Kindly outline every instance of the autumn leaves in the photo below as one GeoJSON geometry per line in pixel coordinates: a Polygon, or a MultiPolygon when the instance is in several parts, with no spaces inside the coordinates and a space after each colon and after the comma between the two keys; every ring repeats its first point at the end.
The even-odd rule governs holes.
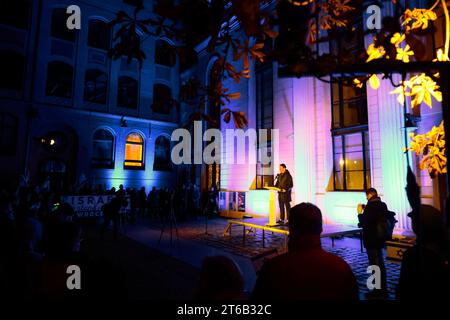
{"type": "MultiPolygon", "coordinates": [[[[374,37],[374,42],[367,47],[367,62],[383,59],[393,59],[407,63],[413,58],[421,60],[425,51],[422,45],[413,34],[423,34],[430,29],[432,22],[437,19],[437,14],[433,11],[441,3],[446,21],[445,48],[437,50],[435,61],[449,61],[449,15],[446,3],[442,0],[438,0],[430,9],[406,9],[401,18],[401,28],[396,32],[381,32],[374,37]]],[[[427,170],[433,179],[437,174],[447,173],[446,167],[447,161],[445,150],[445,136],[443,120],[438,127],[434,126],[430,131],[424,134],[416,134],[410,132],[411,146],[404,151],[410,150],[422,157],[419,164],[420,170],[427,170]]],[[[423,72],[419,74],[411,75],[409,80],[404,79],[399,83],[398,87],[389,93],[397,95],[397,100],[403,107],[406,97],[410,97],[411,108],[419,108],[423,102],[432,109],[432,97],[438,102],[442,102],[442,93],[436,81],[440,78],[438,71],[430,74],[423,72]]],[[[376,90],[381,85],[377,74],[373,74],[368,77],[370,87],[376,90]]],[[[363,79],[354,78],[355,86],[361,87],[363,79]]]]}
{"type": "Polygon", "coordinates": [[[419,164],[420,170],[427,170],[432,178],[436,177],[437,174],[443,174],[447,173],[446,165],[447,163],[447,159],[445,155],[445,137],[444,124],[443,120],[438,127],[434,126],[430,131],[424,134],[418,134],[410,133],[411,140],[411,146],[406,150],[411,150],[419,156],[422,156],[419,164]]]}

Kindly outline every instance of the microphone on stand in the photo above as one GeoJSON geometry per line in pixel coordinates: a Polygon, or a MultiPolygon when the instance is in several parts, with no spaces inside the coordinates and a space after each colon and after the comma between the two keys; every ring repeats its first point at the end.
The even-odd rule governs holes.
{"type": "MultiPolygon", "coordinates": [[[[278,173],[275,178],[274,180],[274,184],[275,186],[275,181],[279,179],[280,173],[278,173]]],[[[284,192],[282,191],[277,191],[280,192],[284,192]]]]}

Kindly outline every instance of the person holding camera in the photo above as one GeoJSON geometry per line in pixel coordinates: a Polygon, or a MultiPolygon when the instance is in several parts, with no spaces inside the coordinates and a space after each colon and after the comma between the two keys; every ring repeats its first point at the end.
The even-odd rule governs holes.
{"type": "Polygon", "coordinates": [[[360,213],[358,216],[359,222],[358,226],[363,229],[363,242],[366,249],[369,262],[369,265],[375,265],[380,268],[381,276],[381,285],[379,289],[374,289],[369,295],[369,297],[386,298],[387,296],[387,286],[386,271],[383,254],[383,249],[385,246],[386,238],[383,230],[383,226],[386,222],[386,218],[388,210],[387,206],[378,195],[377,190],[373,188],[369,188],[366,192],[367,204],[359,208],[360,213]],[[361,208],[364,210],[361,212],[361,208]]]}

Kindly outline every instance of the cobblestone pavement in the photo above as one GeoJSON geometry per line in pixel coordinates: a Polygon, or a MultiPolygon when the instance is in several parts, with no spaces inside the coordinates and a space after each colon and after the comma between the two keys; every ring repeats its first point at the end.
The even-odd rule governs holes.
{"type": "MultiPolygon", "coordinates": [[[[245,244],[243,238],[242,228],[238,227],[234,227],[232,236],[224,235],[227,223],[227,220],[218,218],[208,221],[208,227],[203,219],[198,218],[197,220],[178,224],[178,232],[180,237],[200,242],[209,246],[212,246],[228,252],[250,258],[271,249],[276,248],[278,252],[285,252],[285,235],[266,233],[265,248],[262,247],[262,236],[261,232],[251,232],[247,234],[245,244]]],[[[345,247],[345,241],[339,247],[335,247],[325,244],[324,249],[341,257],[350,265],[357,279],[361,295],[369,291],[366,284],[369,274],[365,272],[368,265],[368,261],[366,253],[361,253],[360,248],[350,247],[345,247]]],[[[386,261],[387,277],[388,281],[389,299],[395,299],[394,292],[398,282],[400,270],[400,264],[394,262],[386,261]]],[[[165,232],[169,231],[166,226],[165,232]]]]}

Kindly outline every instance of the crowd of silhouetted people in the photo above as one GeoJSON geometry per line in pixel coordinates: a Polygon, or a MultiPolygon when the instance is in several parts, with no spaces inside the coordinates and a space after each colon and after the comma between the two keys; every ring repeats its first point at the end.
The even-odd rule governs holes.
{"type": "Polygon", "coordinates": [[[57,193],[39,186],[34,187],[22,186],[14,192],[0,191],[0,286],[4,297],[11,300],[18,299],[60,299],[71,298],[75,299],[100,296],[105,298],[112,297],[118,298],[126,293],[125,287],[121,285],[121,272],[105,261],[88,259],[80,250],[83,234],[82,227],[77,221],[73,208],[68,203],[61,203],[57,193]],[[79,266],[83,273],[81,280],[83,290],[68,290],[66,282],[68,276],[67,268],[72,265],[79,266]],[[111,282],[112,276],[118,281],[111,282]]]}
{"type": "MultiPolygon", "coordinates": [[[[126,285],[122,271],[101,260],[90,260],[80,250],[83,234],[82,224],[78,223],[74,210],[68,203],[61,203],[58,194],[46,188],[22,186],[12,193],[0,191],[0,285],[10,298],[49,299],[99,297],[126,297],[126,285]],[[68,265],[78,265],[83,271],[82,283],[83,291],[68,290],[66,280],[68,276],[66,270],[68,265]]],[[[301,203],[292,207],[289,213],[289,230],[288,251],[266,261],[258,274],[254,289],[250,292],[245,291],[245,281],[241,270],[232,258],[223,256],[207,257],[202,265],[196,298],[203,300],[244,300],[248,299],[263,300],[358,300],[360,296],[356,277],[350,267],[344,259],[324,250],[321,245],[322,213],[318,207],[310,203],[301,203]]],[[[448,233],[440,211],[433,207],[421,204],[415,181],[408,183],[407,192],[413,210],[409,215],[417,239],[416,244],[405,252],[402,263],[400,277],[396,292],[397,299],[447,299],[450,293],[450,278],[448,233]]],[[[195,213],[204,210],[217,210],[217,192],[211,189],[202,205],[200,193],[193,184],[175,189],[152,189],[148,194],[144,187],[138,190],[121,187],[98,193],[114,195],[112,199],[103,209],[105,217],[102,234],[106,229],[120,209],[129,205],[131,209],[130,217],[159,216],[169,211],[182,217],[188,212],[195,213]]],[[[382,279],[384,285],[376,290],[386,294],[386,279],[382,279]]],[[[370,264],[378,264],[382,256],[371,259],[370,264]]],[[[373,249],[366,238],[364,244],[368,250],[373,249]]]]}
{"type": "Polygon", "coordinates": [[[114,187],[107,191],[99,194],[105,194],[114,195],[113,199],[102,207],[104,221],[101,230],[102,237],[111,222],[113,226],[113,238],[117,239],[118,228],[119,224],[125,222],[133,223],[140,219],[148,217],[152,219],[173,219],[183,221],[203,215],[214,216],[218,215],[219,211],[218,202],[218,191],[214,188],[207,192],[200,192],[199,188],[194,184],[183,184],[176,188],[170,188],[166,187],[158,189],[154,186],[147,194],[144,186],[138,190],[134,188],[125,188],[121,184],[117,190],[114,187]],[[126,206],[130,210],[123,210],[126,206]]]}
{"type": "MultiPolygon", "coordinates": [[[[102,260],[91,261],[80,250],[83,234],[84,220],[78,217],[73,207],[62,200],[63,198],[58,190],[52,190],[46,183],[35,186],[21,185],[14,191],[0,190],[0,286],[10,299],[19,298],[39,299],[77,297],[84,298],[96,295],[103,297],[113,296],[117,298],[126,294],[123,284],[124,277],[120,275],[122,271],[114,269],[110,264],[102,260]],[[83,287],[82,294],[76,290],[67,290],[66,283],[67,274],[66,269],[68,265],[78,265],[83,271],[83,287]],[[114,285],[109,280],[115,276],[114,285]]],[[[102,236],[112,221],[114,239],[117,238],[117,227],[119,223],[130,223],[141,217],[165,218],[172,212],[181,220],[201,214],[217,214],[217,192],[210,192],[202,197],[197,187],[191,184],[174,189],[169,188],[153,189],[147,193],[145,189],[125,188],[121,185],[117,190],[113,188],[106,190],[100,186],[94,191],[86,185],[71,193],[75,195],[112,195],[111,200],[102,207],[104,215],[100,230],[102,236]],[[129,208],[125,215],[121,213],[125,207],[129,208]]]]}
{"type": "Polygon", "coordinates": [[[180,219],[184,220],[190,217],[205,213],[214,214],[218,214],[218,192],[217,188],[212,188],[207,192],[201,192],[198,186],[192,183],[185,183],[174,188],[172,187],[152,187],[151,190],[146,190],[145,187],[137,188],[125,187],[121,184],[117,190],[114,186],[110,189],[105,189],[104,185],[100,184],[95,188],[88,184],[86,184],[74,191],[73,194],[80,195],[117,195],[126,197],[130,207],[130,215],[128,218],[133,221],[137,218],[146,216],[155,217],[169,214],[173,209],[173,213],[180,219]]]}

